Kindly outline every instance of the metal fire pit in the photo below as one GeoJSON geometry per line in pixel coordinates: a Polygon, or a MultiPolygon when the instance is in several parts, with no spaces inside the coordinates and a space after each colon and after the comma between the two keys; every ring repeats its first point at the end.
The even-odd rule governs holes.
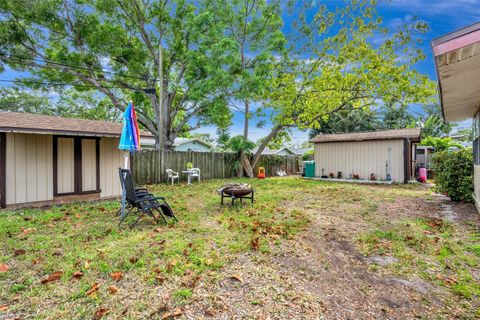
{"type": "Polygon", "coordinates": [[[240,184],[226,184],[221,188],[217,190],[221,196],[221,205],[225,204],[224,203],[224,198],[231,198],[231,205],[233,205],[236,199],[240,199],[240,203],[242,203],[244,199],[250,199],[252,204],[254,203],[254,189],[249,186],[247,188],[246,185],[240,184]]]}

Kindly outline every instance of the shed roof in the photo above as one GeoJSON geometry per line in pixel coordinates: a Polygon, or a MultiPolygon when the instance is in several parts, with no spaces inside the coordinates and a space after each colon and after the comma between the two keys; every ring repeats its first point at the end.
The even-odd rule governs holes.
{"type": "MultiPolygon", "coordinates": [[[[118,123],[107,121],[90,120],[74,118],[68,118],[53,116],[24,113],[14,112],[0,112],[0,132],[18,132],[27,133],[50,134],[73,135],[108,137],[120,137],[123,125],[118,123]]],[[[141,130],[141,137],[151,137],[153,135],[143,130],[141,130]]]]}
{"type": "Polygon", "coordinates": [[[420,128],[408,128],[406,129],[402,129],[382,130],[367,132],[342,133],[338,134],[321,134],[316,136],[309,141],[312,143],[335,142],[357,141],[374,140],[384,140],[401,139],[405,139],[420,140],[420,128]]]}

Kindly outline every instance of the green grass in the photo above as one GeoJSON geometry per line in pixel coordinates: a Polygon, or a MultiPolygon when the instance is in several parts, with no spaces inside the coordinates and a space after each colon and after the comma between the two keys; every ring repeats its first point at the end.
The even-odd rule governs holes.
{"type": "Polygon", "coordinates": [[[475,239],[475,231],[466,232],[462,229],[458,229],[451,223],[445,221],[421,218],[417,219],[404,219],[396,222],[385,228],[366,232],[358,237],[359,248],[366,255],[378,254],[383,255],[391,255],[399,259],[399,263],[384,268],[401,275],[406,276],[418,274],[421,278],[434,284],[449,289],[461,297],[469,299],[480,296],[480,282],[473,278],[472,274],[477,272],[480,264],[480,257],[477,253],[478,245],[475,239]]]}
{"type": "MultiPolygon", "coordinates": [[[[465,309],[471,308],[480,295],[479,279],[473,276],[480,266],[479,236],[472,231],[476,227],[406,216],[392,219],[396,215],[386,215],[382,206],[401,198],[414,199],[431,197],[427,189],[409,185],[371,186],[314,181],[291,178],[260,180],[239,179],[252,184],[256,191],[256,205],[220,206],[216,188],[228,181],[216,180],[190,185],[153,185],[147,187],[155,194],[165,196],[180,220],[177,224],[155,225],[152,219],[146,217],[131,231],[125,226],[118,229],[115,215],[119,201],[107,201],[92,203],[76,203],[43,209],[29,209],[0,212],[0,262],[9,265],[9,271],[0,275],[0,305],[8,305],[8,318],[61,319],[90,319],[98,308],[108,308],[110,317],[132,319],[146,318],[164,308],[182,307],[194,299],[198,282],[209,279],[217,280],[222,277],[222,268],[241,254],[256,251],[251,260],[261,259],[261,255],[277,254],[283,241],[292,241],[308,224],[313,215],[325,215],[338,218],[336,227],[344,227],[351,242],[355,242],[359,251],[366,255],[393,255],[399,262],[388,266],[369,265],[368,271],[387,273],[408,278],[417,276],[456,295],[465,309]],[[44,285],[40,282],[56,271],[64,272],[59,280],[44,285]],[[94,283],[100,284],[96,294],[86,295],[94,283]],[[111,276],[111,272],[121,272],[123,277],[117,282],[111,276]],[[113,284],[119,291],[113,296],[108,289],[113,284]],[[74,280],[73,274],[80,270],[84,276],[74,280]],[[252,241],[258,238],[258,246],[252,246],[252,241]]],[[[261,304],[261,300],[250,300],[251,305],[261,304]]]]}
{"type": "MultiPolygon", "coordinates": [[[[8,264],[11,269],[6,273],[0,273],[0,300],[9,306],[9,312],[23,314],[36,314],[36,318],[90,317],[100,305],[110,305],[112,314],[120,314],[121,305],[116,308],[114,302],[122,295],[128,296],[131,291],[146,292],[146,297],[159,286],[171,293],[175,302],[182,304],[188,301],[193,293],[191,279],[200,277],[207,271],[216,271],[239,253],[252,250],[251,242],[254,237],[259,236],[259,251],[268,254],[270,245],[278,245],[281,240],[293,237],[309,221],[302,210],[285,209],[280,203],[294,197],[285,188],[302,189],[304,182],[298,179],[251,181],[257,191],[257,203],[253,206],[246,203],[242,206],[220,206],[216,190],[224,181],[210,181],[192,185],[162,185],[148,186],[152,192],[166,197],[180,220],[177,224],[157,225],[147,217],[131,231],[125,226],[118,228],[114,214],[118,207],[118,202],[77,203],[45,209],[30,209],[0,212],[0,240],[2,244],[0,262],[8,264]],[[54,271],[63,271],[62,279],[45,285],[39,283],[54,271]],[[85,296],[95,281],[101,284],[96,296],[85,296]],[[111,280],[110,273],[121,271],[124,278],[118,282],[111,280]],[[110,295],[106,289],[111,285],[117,286],[120,291],[115,295],[110,295]],[[82,271],[84,275],[81,279],[71,279],[75,271],[82,271]],[[163,275],[163,281],[156,279],[156,271],[163,275]]],[[[142,301],[135,301],[129,312],[134,315],[141,315],[142,301]]]]}

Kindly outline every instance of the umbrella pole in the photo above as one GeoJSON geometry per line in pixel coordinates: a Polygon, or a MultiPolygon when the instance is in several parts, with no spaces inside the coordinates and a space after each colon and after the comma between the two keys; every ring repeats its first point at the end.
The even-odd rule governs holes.
{"type": "MultiPolygon", "coordinates": [[[[125,213],[126,195],[125,185],[123,183],[122,187],[122,191],[121,210],[121,216],[123,220],[125,213]]],[[[129,152],[124,152],[124,169],[129,169],[129,152]]]]}

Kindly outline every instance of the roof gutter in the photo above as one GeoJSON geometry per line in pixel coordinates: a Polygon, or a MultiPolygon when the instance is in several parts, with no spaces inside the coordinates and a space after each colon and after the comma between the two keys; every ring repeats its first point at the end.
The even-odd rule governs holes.
{"type": "MultiPolygon", "coordinates": [[[[53,134],[62,135],[77,136],[102,137],[108,137],[117,138],[121,136],[121,134],[109,133],[96,132],[84,131],[53,130],[47,129],[30,129],[26,128],[6,127],[0,127],[0,132],[20,133],[37,134],[53,134]]],[[[141,135],[141,137],[148,138],[154,138],[153,136],[147,135],[141,135]]]]}

